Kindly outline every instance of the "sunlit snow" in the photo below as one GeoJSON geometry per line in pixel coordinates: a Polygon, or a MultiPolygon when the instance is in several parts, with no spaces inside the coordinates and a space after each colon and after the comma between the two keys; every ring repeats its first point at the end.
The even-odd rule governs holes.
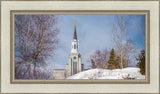
{"type": "Polygon", "coordinates": [[[107,69],[101,69],[95,68],[97,69],[91,69],[78,73],[67,78],[65,79],[145,79],[145,76],[140,74],[139,70],[140,72],[140,69],[138,68],[130,67],[126,67],[128,68],[120,69],[109,70],[107,69]]]}

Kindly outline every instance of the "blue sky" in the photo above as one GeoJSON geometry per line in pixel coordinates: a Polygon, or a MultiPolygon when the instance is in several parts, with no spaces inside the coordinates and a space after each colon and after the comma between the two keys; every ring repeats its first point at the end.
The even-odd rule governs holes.
{"type": "MultiPolygon", "coordinates": [[[[112,43],[111,38],[112,26],[115,21],[115,15],[56,15],[56,16],[58,19],[57,27],[59,28],[60,32],[58,36],[59,40],[59,44],[54,56],[49,58],[48,63],[51,67],[52,65],[54,69],[65,68],[65,66],[68,62],[69,55],[71,51],[71,40],[73,39],[74,25],[74,20],[78,21],[77,22],[76,28],[77,30],[77,35],[79,42],[79,52],[82,56],[82,62],[85,66],[86,69],[89,65],[90,64],[86,61],[90,54],[96,50],[100,49],[99,50],[107,48],[114,48],[113,41],[112,43]]],[[[129,33],[129,37],[136,42],[133,45],[140,49],[144,49],[139,40],[143,40],[142,39],[139,35],[138,31],[141,25],[142,26],[145,28],[145,15],[125,15],[125,20],[128,20],[128,25],[127,29],[129,33]]]]}

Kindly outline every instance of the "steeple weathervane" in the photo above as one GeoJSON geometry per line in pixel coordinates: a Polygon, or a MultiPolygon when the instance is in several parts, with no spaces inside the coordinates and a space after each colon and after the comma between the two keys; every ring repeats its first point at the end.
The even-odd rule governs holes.
{"type": "Polygon", "coordinates": [[[77,40],[76,27],[76,20],[74,20],[74,34],[73,39],[76,39],[77,40]]]}
{"type": "Polygon", "coordinates": [[[76,20],[74,20],[74,26],[76,26],[76,20]]]}

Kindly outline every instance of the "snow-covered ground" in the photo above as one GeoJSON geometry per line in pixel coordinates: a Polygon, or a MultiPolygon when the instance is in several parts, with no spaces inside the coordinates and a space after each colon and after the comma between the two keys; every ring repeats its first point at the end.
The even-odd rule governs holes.
{"type": "Polygon", "coordinates": [[[140,72],[140,69],[138,68],[130,67],[126,67],[128,68],[120,69],[109,70],[107,69],[97,69],[99,68],[87,70],[76,74],[71,76],[65,79],[145,79],[145,76],[140,74],[139,70],[140,72]]]}

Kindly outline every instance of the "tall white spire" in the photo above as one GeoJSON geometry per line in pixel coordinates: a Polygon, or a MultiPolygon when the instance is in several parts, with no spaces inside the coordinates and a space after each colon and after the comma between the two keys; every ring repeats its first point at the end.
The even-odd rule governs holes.
{"type": "Polygon", "coordinates": [[[74,19],[74,31],[72,43],[71,53],[78,53],[78,43],[76,30],[76,21],[74,19]]]}

